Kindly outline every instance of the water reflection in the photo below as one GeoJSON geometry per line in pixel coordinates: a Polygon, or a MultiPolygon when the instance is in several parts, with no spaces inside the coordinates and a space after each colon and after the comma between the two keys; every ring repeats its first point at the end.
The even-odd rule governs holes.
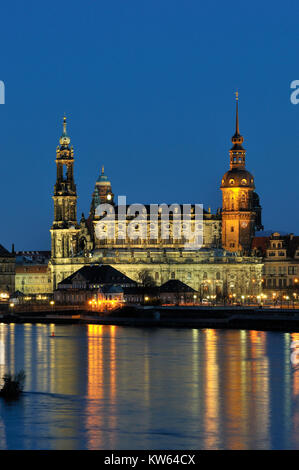
{"type": "Polygon", "coordinates": [[[0,325],[0,339],[5,345],[5,364],[0,363],[0,375],[7,371],[16,372],[24,367],[26,374],[25,394],[18,403],[9,405],[0,400],[0,448],[99,449],[159,448],[238,449],[299,448],[299,384],[299,370],[294,369],[290,361],[290,341],[299,340],[299,333],[269,333],[243,330],[149,329],[94,325],[83,326],[25,325],[0,325]]]}

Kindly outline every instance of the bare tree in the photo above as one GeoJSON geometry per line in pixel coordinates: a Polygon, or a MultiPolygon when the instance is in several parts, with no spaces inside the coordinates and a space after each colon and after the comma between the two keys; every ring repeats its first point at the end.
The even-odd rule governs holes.
{"type": "Polygon", "coordinates": [[[150,270],[144,269],[140,271],[138,275],[140,281],[143,287],[155,287],[156,285],[155,281],[154,280],[149,271],[150,270]]]}

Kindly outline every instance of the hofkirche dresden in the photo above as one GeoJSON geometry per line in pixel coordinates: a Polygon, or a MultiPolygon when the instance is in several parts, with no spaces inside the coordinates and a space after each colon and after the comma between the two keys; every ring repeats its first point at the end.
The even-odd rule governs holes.
{"type": "MultiPolygon", "coordinates": [[[[129,238],[108,237],[99,239],[95,233],[100,218],[96,210],[99,204],[110,204],[116,214],[116,223],[118,231],[131,222],[132,217],[128,216],[120,221],[117,216],[118,210],[110,182],[102,167],[94,189],[88,217],[82,216],[79,223],[77,219],[77,194],[74,176],[74,150],[67,132],[66,117],[63,121],[63,131],[56,152],[57,177],[54,189],[54,219],[51,229],[51,258],[49,264],[53,289],[57,287],[58,283],[85,265],[96,264],[109,264],[134,280],[139,281],[141,272],[147,272],[159,286],[170,279],[178,279],[204,295],[257,295],[261,292],[263,259],[253,255],[250,247],[256,230],[262,230],[261,217],[261,208],[255,188],[253,175],[246,170],[245,163],[246,152],[243,146],[243,138],[239,130],[238,96],[236,93],[236,128],[232,140],[232,147],[229,152],[230,168],[222,178],[220,188],[222,192],[222,209],[213,214],[209,211],[203,211],[203,243],[201,249],[189,250],[184,247],[184,240],[172,237],[173,220],[169,220],[169,238],[152,239],[148,234],[133,239],[129,238]]],[[[144,222],[150,226],[148,211],[144,222]]]]}

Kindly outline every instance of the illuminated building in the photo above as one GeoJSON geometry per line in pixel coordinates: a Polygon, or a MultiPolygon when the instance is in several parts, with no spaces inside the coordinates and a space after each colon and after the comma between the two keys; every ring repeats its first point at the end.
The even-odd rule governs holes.
{"type": "Polygon", "coordinates": [[[14,247],[11,253],[0,244],[0,299],[6,299],[6,295],[15,291],[15,258],[14,247]]]}
{"type": "MultiPolygon", "coordinates": [[[[88,218],[83,213],[79,223],[77,222],[76,211],[77,194],[74,179],[74,154],[66,128],[66,117],[63,122],[63,132],[56,153],[57,179],[54,189],[54,219],[51,231],[51,259],[49,263],[53,290],[64,279],[70,276],[83,266],[93,264],[108,264],[139,283],[141,271],[147,271],[158,286],[170,280],[177,279],[199,292],[202,297],[209,295],[226,296],[234,294],[239,297],[243,295],[258,295],[261,290],[261,282],[262,266],[261,259],[253,256],[249,252],[250,243],[255,228],[260,228],[260,209],[257,196],[254,192],[253,178],[245,169],[245,152],[242,146],[243,139],[238,132],[238,112],[236,134],[233,138],[234,146],[231,152],[231,172],[236,176],[232,185],[229,172],[225,175],[221,186],[224,204],[222,215],[220,209],[213,215],[210,210],[203,212],[202,226],[203,236],[202,248],[194,250],[185,248],[185,238],[175,238],[173,216],[169,220],[169,236],[166,240],[161,236],[163,225],[160,215],[157,222],[158,237],[151,239],[149,212],[145,206],[145,216],[137,224],[145,228],[145,236],[139,236],[132,239],[127,237],[127,227],[134,218],[126,213],[125,219],[120,219],[119,208],[115,203],[111,183],[105,174],[103,166],[95,185],[88,218]],[[101,202],[107,204],[108,210],[116,213],[115,229],[117,234],[124,231],[125,237],[106,237],[99,239],[96,235],[96,227],[101,218],[95,210],[101,202]],[[232,194],[240,194],[241,208],[232,204],[232,194]],[[234,158],[242,159],[242,162],[234,163],[234,158]],[[221,231],[222,223],[224,227],[223,235],[221,231]],[[246,201],[243,206],[243,195],[246,201]],[[233,154],[238,152],[238,158],[233,154]]],[[[195,204],[191,208],[191,223],[195,224],[195,204]]],[[[110,227],[107,223],[107,234],[110,227]]],[[[183,205],[178,205],[179,211],[183,205]]]]}
{"type": "Polygon", "coordinates": [[[47,251],[24,251],[20,252],[16,252],[16,264],[15,287],[16,291],[19,291],[26,295],[37,294],[48,294],[52,293],[51,273],[48,264],[51,252],[47,251]]]}
{"type": "Polygon", "coordinates": [[[56,290],[54,292],[54,298],[56,303],[63,303],[82,304],[91,299],[100,300],[116,301],[123,302],[123,288],[128,287],[136,287],[137,283],[119,271],[108,265],[94,265],[92,266],[84,266],[76,272],[59,283],[56,290]]]}
{"type": "Polygon", "coordinates": [[[230,151],[230,170],[226,172],[222,179],[221,186],[223,203],[222,212],[222,246],[227,250],[233,252],[250,252],[251,245],[255,230],[259,230],[263,228],[261,224],[261,208],[259,204],[259,198],[255,192],[254,177],[245,169],[245,160],[246,152],[242,145],[244,140],[239,131],[238,98],[238,93],[236,93],[236,131],[232,138],[233,145],[230,151]]]}
{"type": "Polygon", "coordinates": [[[269,300],[276,300],[284,298],[284,300],[297,301],[299,297],[299,237],[292,234],[286,235],[282,235],[275,231],[271,236],[254,238],[252,247],[256,255],[263,257],[264,266],[263,269],[263,291],[269,300]]]}

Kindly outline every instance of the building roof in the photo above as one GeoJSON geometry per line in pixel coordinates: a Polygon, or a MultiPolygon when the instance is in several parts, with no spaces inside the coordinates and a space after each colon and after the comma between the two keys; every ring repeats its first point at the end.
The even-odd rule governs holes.
{"type": "Polygon", "coordinates": [[[295,254],[297,249],[299,249],[299,236],[295,236],[292,234],[285,235],[281,235],[277,232],[275,232],[270,236],[254,237],[252,243],[252,248],[258,252],[263,256],[267,255],[266,254],[266,250],[270,248],[270,240],[282,240],[283,244],[283,249],[287,249],[287,257],[293,258],[295,254]]]}
{"type": "Polygon", "coordinates": [[[253,175],[245,169],[243,168],[233,168],[231,169],[225,173],[222,179],[221,188],[241,187],[248,188],[255,188],[253,175]]]}
{"type": "MultiPolygon", "coordinates": [[[[150,204],[144,203],[140,204],[146,208],[146,216],[150,216],[151,212],[151,206],[160,206],[160,204],[154,203],[150,204]]],[[[203,215],[213,218],[214,217],[220,217],[220,213],[218,211],[216,214],[212,214],[210,211],[203,208],[203,215]]],[[[184,204],[180,203],[175,203],[174,206],[178,206],[180,209],[180,213],[183,214],[184,212],[184,204]]],[[[119,207],[121,207],[121,210],[124,211],[123,206],[118,206],[117,204],[113,205],[116,215],[118,212],[119,207]]],[[[130,204],[126,204],[125,207],[125,213],[127,214],[129,207],[130,209],[130,204]]],[[[194,211],[196,204],[198,207],[198,204],[190,203],[191,208],[194,211]]],[[[167,206],[170,208],[172,204],[166,204],[165,202],[165,206],[167,206]]],[[[136,217],[135,216],[135,212],[134,215],[132,210],[132,214],[131,217],[136,217]]],[[[172,216],[172,212],[170,212],[170,219],[172,216]]],[[[186,203],[186,205],[189,205],[189,203],[186,203]]],[[[127,215],[127,217],[130,217],[130,216],[127,215]]]]}
{"type": "Polygon", "coordinates": [[[89,265],[81,268],[70,276],[63,280],[57,285],[71,284],[74,278],[79,274],[90,284],[115,284],[119,285],[124,284],[129,284],[133,285],[137,284],[137,283],[116,269],[109,265],[89,265]]]}
{"type": "Polygon", "coordinates": [[[15,255],[11,253],[5,248],[0,244],[0,257],[12,257],[15,255]]]}
{"type": "Polygon", "coordinates": [[[44,264],[45,265],[35,265],[37,264],[29,265],[31,264],[19,265],[17,263],[15,271],[17,275],[18,274],[28,273],[44,274],[48,272],[48,266],[44,264]]]}
{"type": "Polygon", "coordinates": [[[22,292],[18,290],[17,290],[11,294],[10,297],[11,299],[20,297],[24,297],[25,294],[22,292]]]}
{"type": "Polygon", "coordinates": [[[47,265],[49,260],[51,256],[51,251],[17,251],[16,254],[16,263],[19,265],[47,265]]]}
{"type": "Polygon", "coordinates": [[[268,236],[263,236],[261,237],[254,237],[252,241],[252,249],[257,251],[263,255],[265,255],[268,244],[268,242],[270,237],[268,236]]]}
{"type": "Polygon", "coordinates": [[[173,280],[169,280],[165,283],[160,286],[160,292],[163,293],[167,293],[190,292],[188,293],[196,292],[195,290],[186,284],[176,279],[171,279],[173,280]]]}
{"type": "Polygon", "coordinates": [[[101,292],[106,293],[104,294],[122,293],[124,292],[123,288],[119,285],[105,285],[100,288],[101,292]]]}

